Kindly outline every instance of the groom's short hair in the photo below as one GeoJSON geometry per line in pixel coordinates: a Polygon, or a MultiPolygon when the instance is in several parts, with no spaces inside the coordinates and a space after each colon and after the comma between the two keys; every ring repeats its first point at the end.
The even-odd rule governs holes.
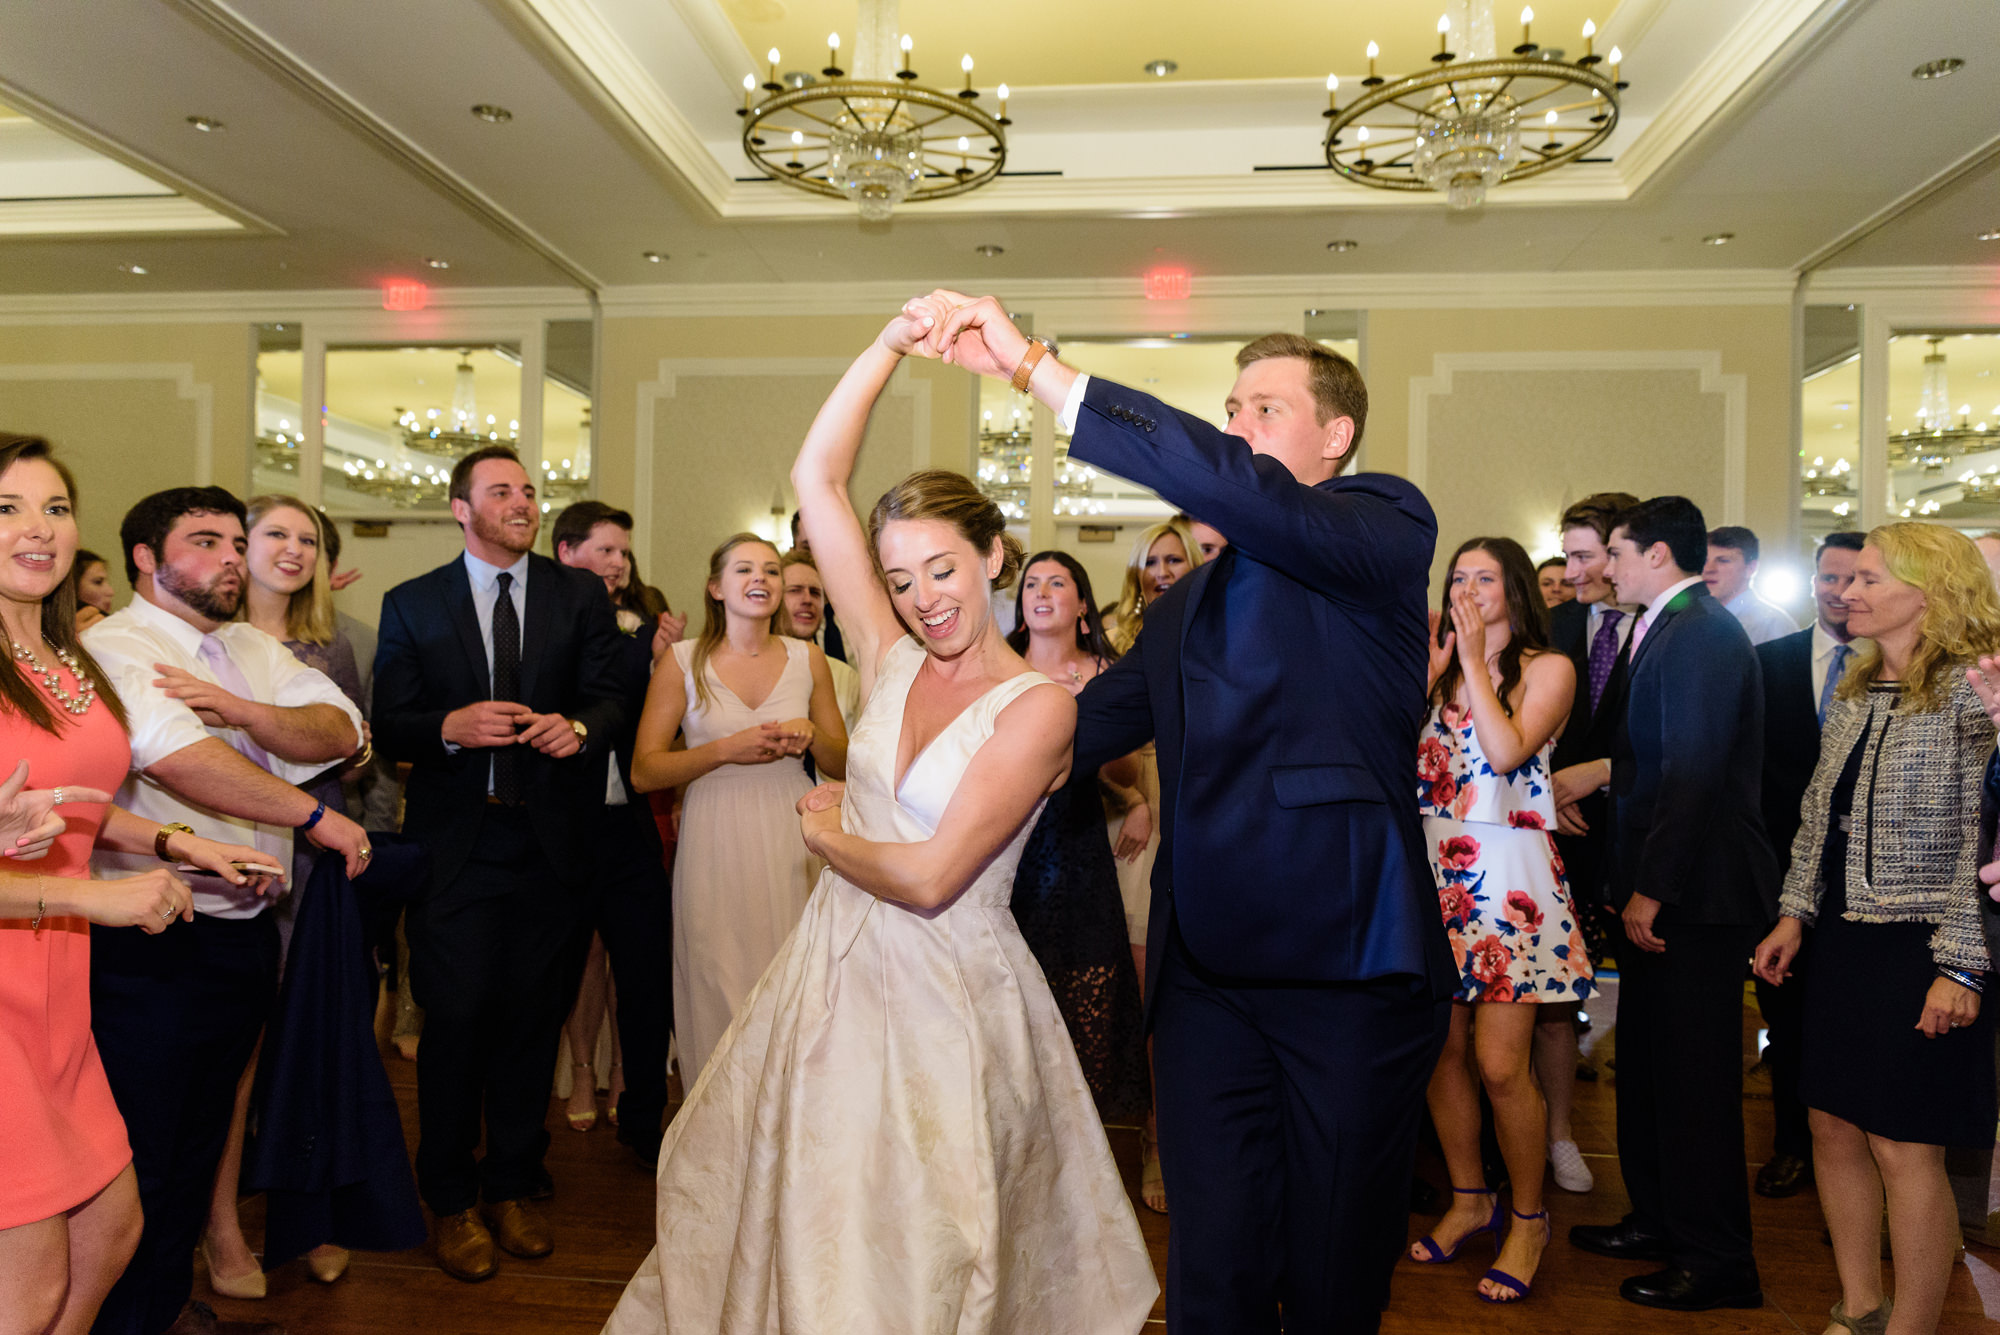
{"type": "Polygon", "coordinates": [[[1323,344],[1295,333],[1272,333],[1257,338],[1240,349],[1235,358],[1239,371],[1256,361],[1273,358],[1296,358],[1306,362],[1308,381],[1315,403],[1318,424],[1323,426],[1337,417],[1349,417],[1355,424],[1353,443],[1347,457],[1352,458],[1354,447],[1358,447],[1365,428],[1368,409],[1368,393],[1361,375],[1352,362],[1323,344]]]}

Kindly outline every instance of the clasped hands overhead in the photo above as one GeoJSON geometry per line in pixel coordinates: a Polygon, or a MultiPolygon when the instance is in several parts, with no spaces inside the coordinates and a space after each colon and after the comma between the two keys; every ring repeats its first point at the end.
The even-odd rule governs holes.
{"type": "Polygon", "coordinates": [[[997,297],[974,297],[940,288],[928,294],[912,298],[882,332],[881,344],[893,353],[941,360],[985,377],[1010,378],[1028,350],[1028,340],[1014,324],[997,297]]]}

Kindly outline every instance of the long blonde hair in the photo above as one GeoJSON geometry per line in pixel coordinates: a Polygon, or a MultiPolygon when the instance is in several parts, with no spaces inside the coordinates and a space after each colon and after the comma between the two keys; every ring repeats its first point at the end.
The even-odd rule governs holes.
{"type": "MultiPolygon", "coordinates": [[[[246,534],[276,509],[292,509],[309,518],[313,526],[316,544],[313,574],[310,581],[289,596],[285,619],[287,639],[322,646],[332,643],[336,621],[329,576],[326,528],[330,521],[314,507],[290,494],[270,493],[255,497],[247,503],[246,534]]],[[[248,603],[246,598],[243,613],[247,619],[248,603]]]]}
{"type": "Polygon", "coordinates": [[[1164,536],[1174,535],[1183,545],[1190,573],[1203,562],[1203,555],[1187,524],[1177,519],[1170,519],[1147,527],[1139,534],[1128,557],[1123,588],[1113,613],[1117,622],[1106,630],[1112,646],[1121,656],[1129,651],[1141,631],[1145,604],[1142,592],[1145,563],[1153,545],[1164,536]]]}
{"type": "MultiPolygon", "coordinates": [[[[706,665],[715,648],[725,639],[727,627],[727,613],[722,603],[710,590],[710,586],[718,581],[731,552],[742,544],[751,543],[768,547],[783,562],[774,544],[754,533],[745,531],[734,534],[715,549],[710,558],[708,576],[703,587],[704,625],[692,651],[690,670],[698,702],[703,708],[712,705],[713,697],[706,681],[706,665]]],[[[780,633],[779,618],[783,613],[783,601],[781,595],[774,598],[774,611],[768,623],[769,630],[774,635],[780,633]]]]}
{"type": "MultiPolygon", "coordinates": [[[[1925,608],[1919,617],[1917,644],[1905,673],[1903,711],[1924,712],[1940,708],[1954,689],[1956,676],[1981,656],[2000,652],[2000,594],[1996,594],[1992,575],[1972,540],[1956,530],[1928,522],[1900,521],[1878,527],[1867,534],[1867,544],[1878,549],[1890,574],[1924,594],[1925,608]]],[[[1836,695],[1843,699],[1861,698],[1882,671],[1882,654],[1872,641],[1859,655],[1842,680],[1836,695]]]]}

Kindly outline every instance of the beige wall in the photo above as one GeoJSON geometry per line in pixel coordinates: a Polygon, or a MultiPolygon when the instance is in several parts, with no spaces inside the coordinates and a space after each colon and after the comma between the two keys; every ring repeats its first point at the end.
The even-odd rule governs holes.
{"type": "Polygon", "coordinates": [[[1439,566],[1460,541],[1480,533],[1513,536],[1532,552],[1554,548],[1553,521],[1567,502],[1599,490],[1685,494],[1701,505],[1711,524],[1746,523],[1780,551],[1792,527],[1790,420],[1790,312],[1782,304],[1757,306],[1371,311],[1364,351],[1371,398],[1367,465],[1418,478],[1439,513],[1439,566]]]}
{"type": "Polygon", "coordinates": [[[122,599],[127,595],[117,528],[127,508],[146,494],[171,486],[213,482],[240,493],[249,477],[252,334],[248,324],[0,326],[0,429],[49,437],[77,476],[82,544],[106,556],[122,599]]]}
{"type": "MultiPolygon", "coordinates": [[[[740,529],[787,537],[771,509],[781,499],[786,519],[796,503],[787,476],[799,442],[846,365],[881,329],[878,317],[607,318],[602,339],[597,469],[599,498],[631,508],[645,532],[634,539],[646,578],[663,589],[678,610],[698,609],[709,554],[719,542],[740,529]]],[[[872,416],[851,493],[863,514],[881,492],[916,467],[970,468],[974,382],[958,369],[912,359],[898,372],[872,416]]]]}

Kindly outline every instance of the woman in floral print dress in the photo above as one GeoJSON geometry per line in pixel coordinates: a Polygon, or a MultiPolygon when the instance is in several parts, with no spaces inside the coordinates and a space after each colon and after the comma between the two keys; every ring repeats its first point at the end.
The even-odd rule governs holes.
{"type": "Polygon", "coordinates": [[[1513,1222],[1477,1292],[1488,1302],[1525,1299],[1550,1233],[1540,1194],[1547,1151],[1544,1102],[1529,1070],[1536,1002],[1575,1002],[1590,993],[1592,973],[1552,833],[1556,816],[1549,766],[1554,739],[1570,711],[1576,678],[1569,659],[1549,647],[1546,614],[1529,556],[1510,538],[1475,538],[1454,554],[1440,612],[1433,614],[1430,716],[1419,749],[1419,796],[1445,923],[1462,978],[1446,1045],[1427,1096],[1452,1177],[1453,1205],[1431,1234],[1411,1247],[1412,1259],[1427,1263],[1450,1262],[1474,1235],[1501,1232],[1502,1209],[1486,1182],[1480,1146],[1482,1084],[1493,1106],[1497,1138],[1511,1178],[1513,1222]]]}

